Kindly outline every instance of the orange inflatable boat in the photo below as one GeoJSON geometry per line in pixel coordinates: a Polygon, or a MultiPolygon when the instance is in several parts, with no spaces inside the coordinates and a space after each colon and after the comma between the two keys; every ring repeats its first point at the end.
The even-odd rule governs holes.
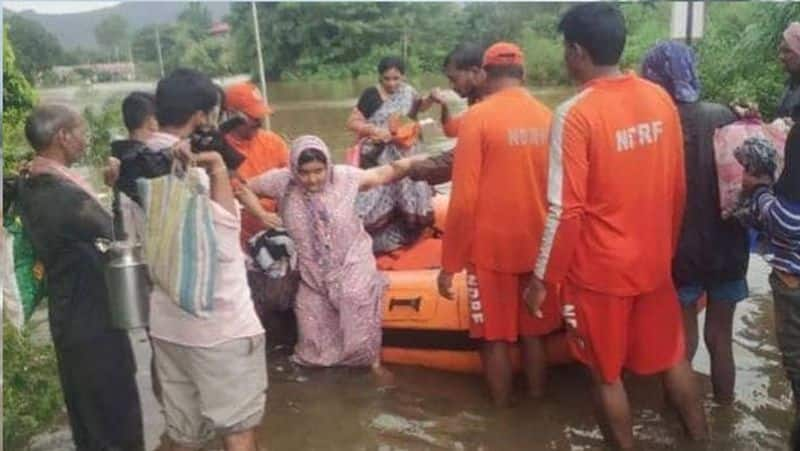
{"type": "MultiPolygon", "coordinates": [[[[464,273],[457,275],[454,281],[456,295],[454,301],[438,296],[437,279],[441,258],[441,239],[431,235],[409,247],[378,258],[378,266],[390,280],[390,286],[382,302],[383,345],[382,360],[389,363],[420,366],[443,370],[472,373],[481,373],[481,362],[477,351],[479,342],[469,337],[469,317],[467,293],[464,273]]],[[[550,364],[568,363],[572,360],[563,331],[546,337],[546,349],[550,364]]],[[[436,219],[434,230],[443,231],[448,198],[444,196],[434,197],[436,219]]],[[[513,355],[515,367],[519,367],[518,351],[514,350],[513,355]]]]}

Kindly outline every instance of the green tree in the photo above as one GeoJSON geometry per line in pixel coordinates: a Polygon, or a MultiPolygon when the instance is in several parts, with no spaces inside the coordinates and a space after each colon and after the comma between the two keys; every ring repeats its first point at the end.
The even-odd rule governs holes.
{"type": "Polygon", "coordinates": [[[6,20],[9,35],[14,39],[16,50],[16,64],[19,69],[31,83],[36,83],[41,74],[56,65],[61,64],[64,58],[64,52],[57,38],[38,23],[16,14],[12,14],[6,20]]]}
{"type": "Polygon", "coordinates": [[[700,78],[703,84],[703,97],[720,102],[726,102],[738,99],[757,101],[765,116],[771,118],[774,113],[786,76],[777,58],[777,47],[783,31],[790,21],[800,19],[800,3],[736,2],[721,4],[713,3],[709,5],[709,13],[706,36],[696,45],[698,53],[700,78]]]}
{"type": "Polygon", "coordinates": [[[96,26],[94,30],[95,38],[98,44],[108,52],[112,56],[116,58],[127,53],[127,47],[130,41],[128,33],[128,21],[118,13],[107,17],[96,26]]]}
{"type": "Polygon", "coordinates": [[[63,62],[66,65],[74,65],[91,64],[105,60],[103,53],[98,50],[85,48],[81,46],[78,46],[71,50],[65,50],[63,62]]]}
{"type": "Polygon", "coordinates": [[[522,34],[528,21],[532,20],[539,14],[543,13],[543,7],[552,8],[552,6],[526,3],[498,3],[476,2],[465,4],[464,11],[466,18],[466,26],[461,36],[463,38],[486,45],[499,41],[518,41],[522,34]]]}
{"type": "Polygon", "coordinates": [[[193,40],[198,40],[206,38],[212,25],[212,16],[207,6],[200,2],[189,2],[179,15],[178,22],[186,27],[189,35],[193,40]]]}
{"type": "MultiPolygon", "coordinates": [[[[176,23],[167,25],[158,25],[159,35],[165,72],[169,72],[180,66],[194,67],[216,77],[229,72],[231,60],[228,40],[210,35],[211,15],[205,4],[189,3],[181,13],[176,23]]],[[[156,36],[156,24],[138,29],[132,36],[132,53],[137,62],[146,62],[151,76],[158,76],[158,60],[156,36]]]]}
{"type": "Polygon", "coordinates": [[[29,153],[24,136],[23,124],[26,116],[33,106],[36,99],[35,93],[28,81],[17,66],[14,48],[7,32],[7,26],[3,28],[3,117],[2,131],[4,159],[3,172],[7,174],[15,171],[19,162],[29,153]]]}
{"type": "Polygon", "coordinates": [[[223,74],[226,70],[225,59],[223,55],[224,51],[223,42],[209,39],[199,42],[189,44],[180,61],[181,66],[191,67],[213,76],[223,74]]]}
{"type": "Polygon", "coordinates": [[[463,12],[463,6],[456,3],[425,3],[415,4],[407,3],[402,5],[407,11],[401,16],[404,21],[401,25],[408,49],[408,59],[413,70],[423,72],[437,72],[441,70],[444,59],[451,49],[463,39],[461,35],[466,28],[466,18],[463,12]]]}
{"type": "Polygon", "coordinates": [[[110,154],[110,142],[124,135],[122,115],[120,106],[122,102],[122,95],[117,95],[106,99],[101,106],[97,107],[88,106],[83,110],[82,115],[87,125],[87,132],[91,138],[90,139],[81,163],[94,167],[100,167],[104,165],[107,158],[110,154]]]}
{"type": "MultiPolygon", "coordinates": [[[[452,3],[259,3],[257,7],[259,14],[259,25],[267,75],[271,79],[286,77],[292,78],[357,76],[372,73],[379,57],[388,54],[402,55],[405,47],[410,71],[438,68],[448,47],[455,43],[460,29],[461,5],[452,3]]],[[[233,4],[231,10],[230,21],[233,31],[233,62],[235,70],[253,72],[256,55],[250,4],[233,4]]]]}
{"type": "Polygon", "coordinates": [[[628,35],[621,63],[622,67],[639,71],[640,62],[646,51],[658,41],[669,38],[669,28],[671,16],[671,5],[667,2],[660,3],[646,2],[630,3],[621,5],[621,9],[625,17],[628,35]]]}
{"type": "Polygon", "coordinates": [[[159,37],[166,71],[174,69],[178,64],[178,58],[185,50],[185,42],[181,41],[178,31],[178,26],[174,24],[169,25],[153,25],[144,27],[136,31],[132,38],[132,50],[133,56],[136,61],[141,61],[158,62],[158,57],[157,52],[156,27],[158,27],[159,37]]]}

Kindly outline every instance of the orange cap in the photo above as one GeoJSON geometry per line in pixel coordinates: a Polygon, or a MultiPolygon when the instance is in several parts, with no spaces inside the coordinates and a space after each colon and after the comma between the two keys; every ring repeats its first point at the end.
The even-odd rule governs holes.
{"type": "Polygon", "coordinates": [[[483,67],[494,65],[504,65],[502,66],[513,65],[524,66],[524,56],[522,51],[516,44],[505,42],[498,42],[489,47],[485,52],[483,58],[483,67]]]}
{"type": "Polygon", "coordinates": [[[225,107],[226,109],[239,111],[254,119],[261,119],[273,113],[272,109],[264,103],[264,100],[258,88],[250,82],[241,82],[229,86],[225,91],[225,107]]]}

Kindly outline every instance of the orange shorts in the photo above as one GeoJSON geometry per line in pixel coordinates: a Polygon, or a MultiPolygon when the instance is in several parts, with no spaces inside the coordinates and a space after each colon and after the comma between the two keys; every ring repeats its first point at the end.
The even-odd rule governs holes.
{"type": "Polygon", "coordinates": [[[623,367],[639,374],[654,374],[669,369],[685,358],[683,324],[677,294],[671,282],[656,291],[631,297],[621,297],[583,289],[567,282],[562,288],[562,312],[567,329],[569,345],[575,357],[598,373],[607,384],[619,381],[623,367]]]}
{"type": "Polygon", "coordinates": [[[548,287],[548,297],[542,307],[543,318],[538,318],[530,314],[523,300],[523,293],[531,277],[531,273],[517,274],[503,273],[480,268],[471,268],[467,275],[467,286],[470,314],[470,337],[493,341],[503,341],[516,342],[519,336],[542,336],[554,331],[561,327],[562,322],[559,313],[558,290],[553,287],[548,287]]]}

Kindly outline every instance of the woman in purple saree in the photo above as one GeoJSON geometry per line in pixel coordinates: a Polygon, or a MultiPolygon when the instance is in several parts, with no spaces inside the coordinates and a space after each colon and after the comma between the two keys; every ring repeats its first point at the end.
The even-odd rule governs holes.
{"type": "Polygon", "coordinates": [[[279,212],[288,233],[296,245],[301,281],[295,304],[295,311],[298,324],[298,340],[292,360],[296,363],[307,366],[371,366],[379,371],[381,336],[380,301],[387,287],[387,280],[377,269],[372,250],[372,241],[356,211],[356,197],[360,191],[389,183],[404,176],[410,165],[410,159],[405,159],[366,170],[344,165],[333,165],[326,144],[318,137],[307,135],[292,141],[289,168],[273,170],[251,180],[248,185],[255,193],[279,199],[279,212]]]}

